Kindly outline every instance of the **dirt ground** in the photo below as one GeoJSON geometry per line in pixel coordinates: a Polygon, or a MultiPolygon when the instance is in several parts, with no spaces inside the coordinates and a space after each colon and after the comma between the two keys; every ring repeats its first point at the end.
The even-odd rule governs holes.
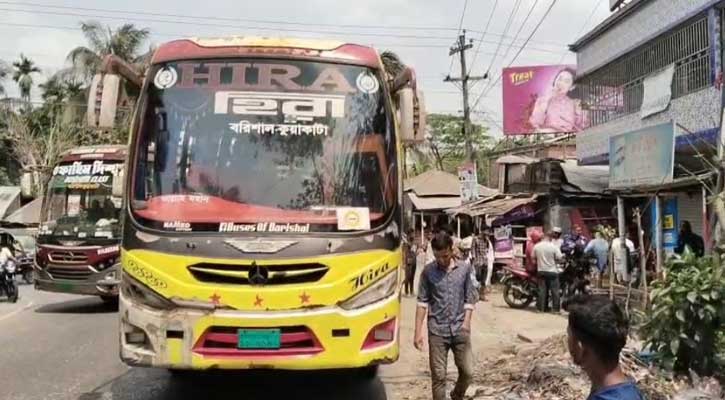
{"type": "MultiPolygon", "coordinates": [[[[472,343],[475,361],[499,355],[506,349],[529,340],[536,342],[543,340],[553,335],[565,332],[567,323],[565,316],[536,313],[533,306],[526,310],[513,310],[504,303],[500,288],[489,295],[489,302],[478,302],[472,321],[472,343]]],[[[414,324],[416,301],[412,298],[403,298],[403,314],[401,328],[401,356],[399,362],[381,369],[381,377],[387,389],[388,399],[393,400],[431,399],[427,348],[422,352],[417,351],[413,345],[414,324]]],[[[450,355],[449,359],[448,376],[450,389],[458,373],[450,355]]],[[[469,388],[469,393],[475,393],[475,385],[469,388]]]]}

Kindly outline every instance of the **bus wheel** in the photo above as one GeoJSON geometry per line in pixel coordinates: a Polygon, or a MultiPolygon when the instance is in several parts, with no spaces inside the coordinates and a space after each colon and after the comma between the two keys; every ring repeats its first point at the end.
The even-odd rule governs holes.
{"type": "Polygon", "coordinates": [[[110,307],[114,307],[114,308],[118,307],[119,300],[118,296],[100,296],[101,300],[107,305],[110,307]]]}
{"type": "Polygon", "coordinates": [[[370,380],[374,379],[378,376],[379,365],[373,365],[371,366],[370,366],[359,368],[359,374],[364,378],[370,380]]]}

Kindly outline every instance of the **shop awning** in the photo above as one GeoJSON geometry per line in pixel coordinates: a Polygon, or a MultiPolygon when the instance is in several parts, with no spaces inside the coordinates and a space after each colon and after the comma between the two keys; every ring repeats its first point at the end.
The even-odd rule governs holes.
{"type": "Polygon", "coordinates": [[[413,193],[407,193],[410,199],[417,211],[438,211],[460,206],[461,202],[460,197],[456,196],[431,196],[421,197],[413,193]]]}
{"type": "Polygon", "coordinates": [[[10,186],[6,186],[4,187],[0,187],[0,220],[11,213],[20,208],[20,201],[21,191],[20,187],[10,186]]]}
{"type": "Polygon", "coordinates": [[[502,216],[522,206],[536,202],[538,195],[499,195],[474,202],[455,208],[446,211],[450,214],[461,214],[468,215],[472,217],[485,216],[488,218],[502,216]]]}
{"type": "Polygon", "coordinates": [[[14,212],[7,217],[4,222],[11,224],[30,225],[38,225],[40,221],[41,208],[42,204],[42,198],[39,197],[14,212]]]}

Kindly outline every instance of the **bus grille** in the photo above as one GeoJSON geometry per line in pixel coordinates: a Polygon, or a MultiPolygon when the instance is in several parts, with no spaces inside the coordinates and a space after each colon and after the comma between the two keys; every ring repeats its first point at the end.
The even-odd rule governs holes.
{"type": "Polygon", "coordinates": [[[82,269],[51,266],[47,269],[47,273],[50,274],[53,279],[72,280],[85,280],[94,272],[86,267],[82,269]]]}
{"type": "Polygon", "coordinates": [[[242,265],[228,264],[200,263],[187,267],[194,278],[202,282],[222,284],[253,285],[279,285],[318,282],[327,272],[330,268],[324,265],[315,263],[303,264],[275,265],[264,265],[250,264],[242,265]]]}
{"type": "Polygon", "coordinates": [[[64,251],[51,251],[48,256],[51,263],[62,264],[86,264],[88,261],[88,257],[84,252],[64,251]]]}
{"type": "Polygon", "coordinates": [[[238,340],[238,330],[246,328],[212,326],[200,337],[193,349],[195,353],[205,356],[214,357],[251,357],[256,358],[265,357],[307,355],[321,353],[324,349],[315,336],[306,326],[281,327],[281,345],[279,349],[241,349],[237,348],[238,340]]]}

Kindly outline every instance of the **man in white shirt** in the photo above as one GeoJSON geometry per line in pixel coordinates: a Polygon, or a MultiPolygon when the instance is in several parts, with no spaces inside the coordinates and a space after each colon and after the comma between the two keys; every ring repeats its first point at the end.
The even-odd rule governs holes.
{"type": "Polygon", "coordinates": [[[562,229],[559,227],[553,227],[551,233],[551,240],[552,242],[557,248],[561,248],[563,244],[563,239],[561,238],[562,234],[562,229]]]}
{"type": "Polygon", "coordinates": [[[551,295],[553,306],[553,311],[557,314],[560,310],[560,273],[558,263],[563,260],[563,255],[559,246],[552,242],[551,235],[545,235],[542,240],[534,246],[534,253],[537,263],[539,282],[539,295],[537,305],[540,312],[549,312],[549,295],[551,295]]]}
{"type": "Polygon", "coordinates": [[[630,279],[628,269],[629,253],[635,253],[635,248],[633,242],[628,238],[626,238],[624,247],[620,238],[617,237],[612,241],[611,248],[613,259],[613,266],[615,275],[619,282],[629,282],[630,279]]]}

